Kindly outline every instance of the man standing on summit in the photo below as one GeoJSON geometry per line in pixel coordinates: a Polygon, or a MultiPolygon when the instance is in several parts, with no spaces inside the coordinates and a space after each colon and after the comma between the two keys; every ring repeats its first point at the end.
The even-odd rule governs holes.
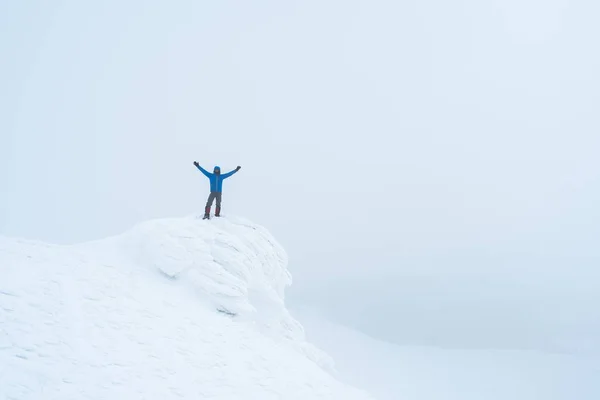
{"type": "Polygon", "coordinates": [[[221,175],[219,166],[214,167],[213,173],[210,173],[200,166],[198,162],[194,161],[194,165],[210,180],[210,192],[207,203],[206,202],[205,213],[203,219],[207,219],[210,218],[210,211],[214,200],[216,199],[216,204],[215,217],[220,217],[222,194],[222,184],[223,180],[231,176],[241,169],[239,165],[235,170],[221,175]]]}

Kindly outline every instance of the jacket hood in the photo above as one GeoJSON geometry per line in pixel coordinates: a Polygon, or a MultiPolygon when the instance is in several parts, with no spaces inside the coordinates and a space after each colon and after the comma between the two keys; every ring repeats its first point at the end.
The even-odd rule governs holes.
{"type": "Polygon", "coordinates": [[[220,171],[220,167],[219,166],[215,166],[213,170],[214,171],[218,171],[216,170],[220,171]]]}

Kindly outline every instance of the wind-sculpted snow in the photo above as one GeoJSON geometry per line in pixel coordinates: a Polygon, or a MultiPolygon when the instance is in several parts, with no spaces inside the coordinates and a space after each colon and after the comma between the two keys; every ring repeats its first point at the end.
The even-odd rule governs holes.
{"type": "Polygon", "coordinates": [[[13,399],[284,399],[367,399],[366,394],[342,384],[332,377],[330,358],[305,341],[302,326],[291,317],[284,304],[284,288],[291,283],[285,251],[264,228],[236,218],[204,221],[192,217],[147,222],[118,237],[74,246],[57,246],[0,237],[0,398],[13,399]]]}

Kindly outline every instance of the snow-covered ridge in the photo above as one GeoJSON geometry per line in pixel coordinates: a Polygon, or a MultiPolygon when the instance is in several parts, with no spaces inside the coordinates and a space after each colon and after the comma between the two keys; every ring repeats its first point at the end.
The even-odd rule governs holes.
{"type": "Polygon", "coordinates": [[[107,398],[119,399],[214,398],[222,399],[317,398],[369,398],[365,394],[343,385],[331,376],[332,364],[328,356],[306,342],[302,326],[289,314],[284,302],[284,288],[291,283],[286,253],[266,229],[242,219],[233,217],[205,221],[191,217],[146,222],[119,236],[74,246],[58,246],[0,237],[0,398],[32,399],[107,398]]]}

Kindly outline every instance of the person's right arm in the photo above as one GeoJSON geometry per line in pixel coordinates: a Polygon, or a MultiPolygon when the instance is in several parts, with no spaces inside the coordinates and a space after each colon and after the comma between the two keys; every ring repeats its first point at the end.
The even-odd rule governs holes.
{"type": "Polygon", "coordinates": [[[197,161],[194,161],[194,165],[206,176],[210,178],[210,173],[201,167],[197,161]]]}

